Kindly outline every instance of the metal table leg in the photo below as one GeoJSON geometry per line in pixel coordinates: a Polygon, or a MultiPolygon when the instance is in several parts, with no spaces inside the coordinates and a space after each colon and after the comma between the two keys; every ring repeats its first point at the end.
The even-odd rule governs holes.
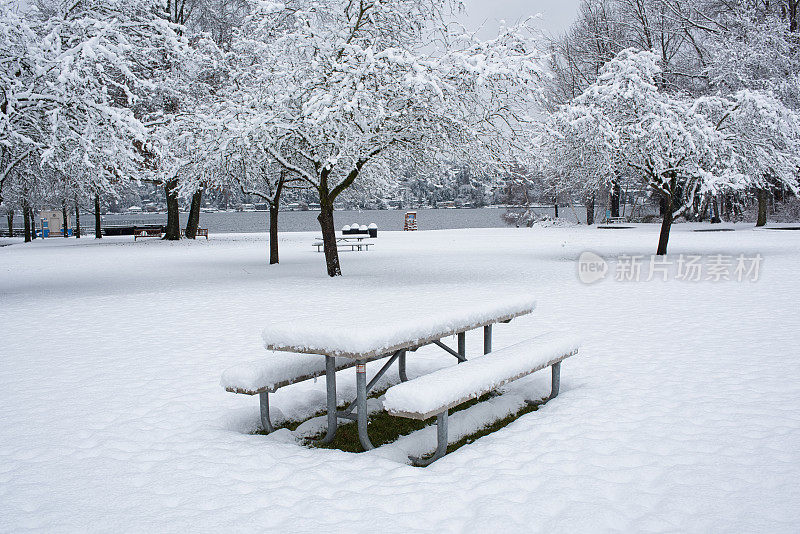
{"type": "MultiPolygon", "coordinates": [[[[367,409],[366,364],[359,362],[356,366],[357,406],[357,423],[359,439],[362,446],[365,450],[370,450],[374,448],[368,437],[367,428],[367,422],[368,418],[367,409]]],[[[334,410],[334,419],[335,417],[335,408],[334,410]]]]}
{"type": "Polygon", "coordinates": [[[426,460],[422,460],[416,457],[408,456],[414,466],[423,467],[427,466],[444,456],[447,452],[448,438],[448,411],[446,410],[438,414],[437,415],[437,448],[433,456],[426,460]]]}
{"type": "Polygon", "coordinates": [[[269,411],[269,406],[268,391],[264,391],[259,394],[260,399],[260,416],[263,428],[267,433],[271,433],[275,430],[271,422],[269,411]]]}
{"type": "MultiPolygon", "coordinates": [[[[389,359],[369,382],[365,385],[366,393],[369,393],[379,380],[391,366],[398,359],[404,354],[404,350],[398,350],[389,359]]],[[[337,414],[339,418],[350,418],[349,415],[352,410],[357,407],[357,400],[355,400],[343,411],[341,411],[337,414]]]]}
{"type": "Polygon", "coordinates": [[[484,354],[489,354],[492,350],[492,324],[484,326],[484,354]]]}
{"type": "Polygon", "coordinates": [[[552,371],[551,380],[551,393],[548,399],[553,399],[558,395],[560,387],[560,372],[561,362],[557,362],[551,366],[552,371]]]}
{"type": "Polygon", "coordinates": [[[335,358],[332,356],[326,356],[326,384],[327,406],[327,432],[324,438],[319,441],[322,443],[329,443],[333,441],[336,433],[338,424],[337,413],[336,388],[336,371],[335,358]]]}
{"type": "Polygon", "coordinates": [[[466,360],[466,347],[465,332],[459,332],[457,338],[458,336],[458,352],[461,357],[459,360],[459,364],[466,360]]]}
{"type": "Polygon", "coordinates": [[[409,380],[406,373],[406,350],[402,350],[402,351],[399,357],[398,364],[398,372],[401,382],[405,382],[409,380]]]}

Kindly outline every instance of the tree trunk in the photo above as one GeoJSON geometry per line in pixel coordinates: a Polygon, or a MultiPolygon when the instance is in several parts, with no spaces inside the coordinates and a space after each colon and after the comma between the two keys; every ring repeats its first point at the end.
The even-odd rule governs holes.
{"type": "Polygon", "coordinates": [[[760,189],[757,191],[758,207],[758,214],[757,218],[756,227],[761,227],[766,225],[767,221],[767,197],[768,191],[765,189],[760,189]]]}
{"type": "Polygon", "coordinates": [[[332,202],[321,198],[321,210],[318,219],[321,227],[322,233],[327,272],[330,277],[341,276],[341,270],[335,236],[335,231],[332,202]]]}
{"type": "Polygon", "coordinates": [[[270,250],[269,263],[270,265],[279,263],[278,232],[278,227],[279,205],[277,201],[275,201],[269,204],[269,224],[270,246],[270,250]]]}
{"type": "Polygon", "coordinates": [[[13,211],[9,211],[7,215],[8,229],[9,233],[9,237],[13,237],[13,223],[14,213],[13,211]]]}
{"type": "Polygon", "coordinates": [[[80,207],[78,202],[76,198],[75,205],[75,236],[77,240],[81,237],[80,218],[80,207]]]}
{"type": "Polygon", "coordinates": [[[191,204],[190,210],[185,231],[185,236],[191,239],[195,239],[199,223],[200,211],[203,193],[203,189],[202,187],[193,194],[191,204]]]}
{"type": "MultiPolygon", "coordinates": [[[[698,222],[704,222],[705,218],[707,217],[708,213],[710,198],[709,196],[704,196],[700,202],[700,204],[696,211],[697,211],[697,218],[698,222]]],[[[693,201],[696,206],[697,204],[697,197],[693,201]]]]}
{"type": "Polygon", "coordinates": [[[68,211],[66,205],[67,204],[62,204],[62,214],[63,218],[62,233],[64,238],[68,238],[68,222],[69,224],[68,215],[68,211]]]}
{"type": "Polygon", "coordinates": [[[586,213],[587,225],[593,225],[594,223],[595,200],[595,196],[593,194],[586,203],[586,213]]]}
{"type": "Polygon", "coordinates": [[[666,255],[670,231],[673,220],[673,203],[671,195],[665,199],[665,210],[661,227],[657,253],[657,255],[666,255]]]}
{"type": "Polygon", "coordinates": [[[554,217],[557,218],[559,217],[558,208],[558,204],[556,203],[554,203],[554,217]]]}
{"type": "Polygon", "coordinates": [[[270,239],[270,265],[279,263],[278,234],[278,220],[280,203],[282,191],[287,174],[285,171],[281,171],[281,176],[276,186],[274,197],[269,203],[269,209],[270,225],[269,229],[270,239]]]}
{"type": "Polygon", "coordinates": [[[36,233],[36,225],[34,212],[32,207],[28,207],[31,230],[31,239],[34,240],[37,238],[36,233]]]}
{"type": "Polygon", "coordinates": [[[95,219],[95,239],[101,239],[102,237],[101,219],[100,200],[99,194],[96,194],[94,199],[95,219]]]}
{"type": "Polygon", "coordinates": [[[612,183],[611,196],[611,217],[620,217],[620,185],[616,182],[612,183]]]}
{"type": "Polygon", "coordinates": [[[715,195],[712,202],[712,211],[711,224],[717,224],[721,222],[718,198],[715,195]]]}
{"type": "Polygon", "coordinates": [[[731,214],[732,208],[731,201],[728,195],[723,194],[722,198],[723,214],[725,220],[730,222],[731,218],[731,214]]]}
{"type": "Polygon", "coordinates": [[[23,208],[24,230],[24,242],[31,242],[31,230],[30,209],[27,200],[23,199],[23,208]]]}
{"type": "Polygon", "coordinates": [[[167,210],[167,225],[166,232],[163,239],[168,240],[180,240],[179,207],[177,192],[177,178],[169,179],[165,184],[165,190],[167,210]]]}

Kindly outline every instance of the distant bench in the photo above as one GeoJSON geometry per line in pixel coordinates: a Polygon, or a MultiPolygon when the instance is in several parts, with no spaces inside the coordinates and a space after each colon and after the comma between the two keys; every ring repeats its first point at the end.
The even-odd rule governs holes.
{"type": "Polygon", "coordinates": [[[561,333],[549,333],[490,353],[480,358],[462,362],[458,365],[447,367],[409,381],[398,384],[388,389],[385,395],[384,407],[390,415],[421,420],[437,415],[437,449],[433,456],[427,460],[409,457],[415,465],[426,466],[445,455],[448,443],[447,421],[449,409],[497,389],[506,384],[548,367],[552,369],[550,400],[558,395],[560,383],[560,362],[577,353],[580,342],[575,337],[561,333]]]}
{"type": "Polygon", "coordinates": [[[133,232],[134,236],[134,240],[137,240],[138,238],[153,237],[161,238],[163,234],[162,228],[134,228],[133,232]]]}
{"type": "MultiPolygon", "coordinates": [[[[208,241],[208,239],[209,234],[208,233],[208,229],[206,228],[197,228],[195,234],[195,238],[197,237],[201,237],[205,236],[208,241]]],[[[181,235],[185,237],[185,229],[181,229],[181,235]]]]}
{"type": "MultiPolygon", "coordinates": [[[[161,238],[164,233],[163,228],[134,228],[133,233],[135,239],[148,237],[161,238]]],[[[196,231],[195,237],[200,237],[205,236],[208,241],[208,228],[198,228],[196,231]]],[[[185,231],[181,229],[181,235],[185,235],[185,231]]]]}
{"type": "Polygon", "coordinates": [[[627,222],[625,217],[607,217],[605,221],[606,224],[618,224],[627,222]]]}

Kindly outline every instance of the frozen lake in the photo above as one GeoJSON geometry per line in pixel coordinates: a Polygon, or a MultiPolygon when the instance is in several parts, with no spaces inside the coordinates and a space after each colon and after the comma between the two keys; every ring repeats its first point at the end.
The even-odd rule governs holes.
{"type": "MultiPolygon", "coordinates": [[[[434,230],[476,228],[495,228],[507,226],[501,218],[506,209],[480,208],[478,209],[416,209],[419,230],[434,230]]],[[[206,227],[213,233],[247,233],[268,231],[268,212],[217,212],[201,214],[200,223],[201,227],[206,227]]],[[[402,230],[406,210],[349,210],[347,211],[336,211],[334,216],[337,228],[352,223],[365,224],[376,223],[381,230],[402,230]]],[[[279,230],[284,232],[313,231],[319,230],[318,211],[289,211],[279,213],[279,230]]],[[[155,213],[151,214],[108,214],[103,216],[104,224],[111,225],[119,224],[166,223],[166,213],[155,213]]],[[[561,217],[575,222],[575,215],[569,207],[559,209],[561,217]]],[[[553,208],[541,208],[536,211],[553,216],[553,208]]],[[[82,226],[91,227],[92,220],[83,216],[82,226]]],[[[181,213],[181,225],[185,226],[188,213],[181,213]]]]}

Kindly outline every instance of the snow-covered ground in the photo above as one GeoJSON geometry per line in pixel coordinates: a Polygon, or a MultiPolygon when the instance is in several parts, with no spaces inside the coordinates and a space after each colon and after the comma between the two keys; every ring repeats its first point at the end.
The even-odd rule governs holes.
{"type": "MultiPolygon", "coordinates": [[[[283,234],[280,266],[267,267],[266,235],[212,235],[210,241],[172,243],[128,238],[51,240],[0,247],[0,531],[309,531],[714,532],[796,532],[800,519],[800,372],[798,284],[800,232],[757,230],[742,224],[733,232],[697,233],[691,225],[675,225],[670,244],[671,259],[693,254],[762,255],[758,281],[646,281],[646,267],[639,282],[614,280],[613,266],[629,254],[649,255],[655,250],[658,228],[652,225],[623,230],[584,228],[462,230],[381,234],[374,251],[342,254],[344,277],[328,279],[321,256],[311,249],[314,233],[283,234]],[[260,332],[270,322],[326,313],[351,316],[354,329],[369,329],[385,310],[400,307],[410,314],[438,303],[522,296],[537,298],[536,312],[493,330],[496,349],[549,330],[573,329],[584,339],[581,352],[563,363],[561,395],[540,409],[422,469],[405,465],[398,450],[414,436],[364,454],[305,448],[286,430],[267,436],[249,434],[258,424],[257,399],[225,392],[218,383],[225,368],[263,355],[260,332]],[[576,259],[587,249],[611,260],[612,272],[600,283],[586,285],[578,281],[576,259]]],[[[324,406],[324,379],[282,389],[271,398],[275,419],[306,417],[324,406]]],[[[547,371],[517,382],[488,409],[514,411],[524,400],[548,394],[547,371]]],[[[452,357],[428,347],[409,357],[410,376],[455,362],[452,357]]],[[[340,372],[341,399],[354,394],[354,370],[340,372]]],[[[481,352],[480,336],[467,336],[468,355],[481,352]]],[[[450,426],[454,433],[474,426],[466,415],[450,426]]]]}

